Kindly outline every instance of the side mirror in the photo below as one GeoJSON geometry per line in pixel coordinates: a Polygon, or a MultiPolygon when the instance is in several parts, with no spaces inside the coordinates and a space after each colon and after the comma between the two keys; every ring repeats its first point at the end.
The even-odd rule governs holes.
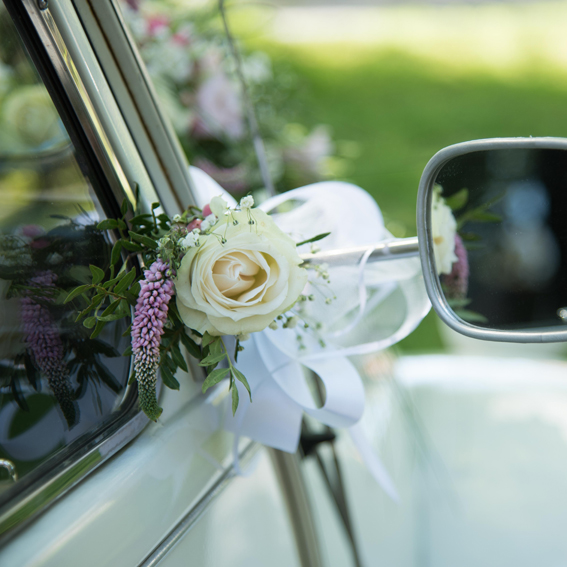
{"type": "Polygon", "coordinates": [[[474,338],[513,342],[550,342],[567,341],[567,138],[512,138],[473,141],[448,147],[437,153],[426,166],[419,187],[417,214],[421,261],[427,289],[434,308],[443,321],[458,332],[474,338]]]}

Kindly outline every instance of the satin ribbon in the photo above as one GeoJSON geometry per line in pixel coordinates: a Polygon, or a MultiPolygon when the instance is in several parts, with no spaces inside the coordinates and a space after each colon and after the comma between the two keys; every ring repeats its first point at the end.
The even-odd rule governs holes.
{"type": "MultiPolygon", "coordinates": [[[[347,357],[376,352],[394,344],[412,332],[429,310],[430,306],[422,280],[421,270],[418,258],[400,259],[371,264],[367,262],[374,244],[394,238],[385,228],[382,215],[374,200],[363,190],[351,184],[340,182],[322,182],[294,190],[272,198],[259,206],[269,213],[281,229],[299,241],[327,231],[332,233],[319,243],[322,250],[369,245],[369,250],[358,265],[328,268],[331,280],[330,288],[337,298],[328,305],[321,301],[305,302],[308,316],[325,324],[321,336],[327,345],[322,348],[317,337],[302,332],[305,350],[299,351],[295,331],[288,329],[268,330],[253,334],[239,355],[237,366],[247,378],[252,392],[253,403],[242,385],[237,383],[240,401],[236,416],[227,406],[224,427],[235,434],[234,446],[235,464],[238,471],[238,438],[243,436],[284,451],[295,452],[298,446],[304,412],[329,427],[348,429],[352,440],[368,470],[392,499],[398,498],[394,485],[358,423],[364,411],[364,387],[359,373],[347,357]],[[317,374],[325,386],[325,401],[322,407],[317,407],[305,380],[305,368],[317,374]],[[273,212],[286,208],[286,213],[273,212]]],[[[191,167],[195,196],[199,205],[204,206],[213,196],[222,195],[231,207],[237,203],[214,180],[197,168],[191,167]]]]}

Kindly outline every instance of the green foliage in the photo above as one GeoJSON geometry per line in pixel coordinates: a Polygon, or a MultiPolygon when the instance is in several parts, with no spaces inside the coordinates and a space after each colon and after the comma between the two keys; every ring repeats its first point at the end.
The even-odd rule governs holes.
{"type": "Polygon", "coordinates": [[[295,245],[298,247],[308,243],[312,243],[321,240],[330,235],[330,231],[326,233],[322,233],[306,240],[300,242],[295,245]]]}

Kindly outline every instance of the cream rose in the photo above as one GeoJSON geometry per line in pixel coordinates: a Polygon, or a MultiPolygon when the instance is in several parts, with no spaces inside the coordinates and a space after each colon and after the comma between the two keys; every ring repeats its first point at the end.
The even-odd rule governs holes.
{"type": "Polygon", "coordinates": [[[210,234],[200,236],[200,246],[189,248],[182,260],[175,281],[177,304],[181,317],[188,327],[202,333],[207,332],[213,336],[226,335],[241,335],[263,330],[279,315],[291,308],[297,300],[307,282],[307,271],[300,267],[301,260],[297,253],[295,242],[278,228],[270,217],[262,211],[256,209],[248,211],[234,211],[229,215],[222,215],[210,234]],[[254,224],[249,224],[250,217],[254,220],[254,224]]]}
{"type": "Polygon", "coordinates": [[[455,251],[455,238],[457,230],[457,224],[454,216],[449,206],[446,205],[445,201],[441,195],[441,188],[437,186],[433,189],[431,208],[432,237],[433,241],[435,260],[438,274],[451,274],[453,263],[458,260],[455,251]]]}

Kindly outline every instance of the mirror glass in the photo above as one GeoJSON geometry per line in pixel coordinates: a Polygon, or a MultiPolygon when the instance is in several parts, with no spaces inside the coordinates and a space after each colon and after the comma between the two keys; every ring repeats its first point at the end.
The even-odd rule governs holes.
{"type": "Polygon", "coordinates": [[[479,327],[504,330],[538,329],[567,326],[567,151],[554,149],[513,148],[477,151],[453,158],[444,165],[437,176],[431,196],[431,224],[436,268],[447,302],[460,318],[479,327]]]}

